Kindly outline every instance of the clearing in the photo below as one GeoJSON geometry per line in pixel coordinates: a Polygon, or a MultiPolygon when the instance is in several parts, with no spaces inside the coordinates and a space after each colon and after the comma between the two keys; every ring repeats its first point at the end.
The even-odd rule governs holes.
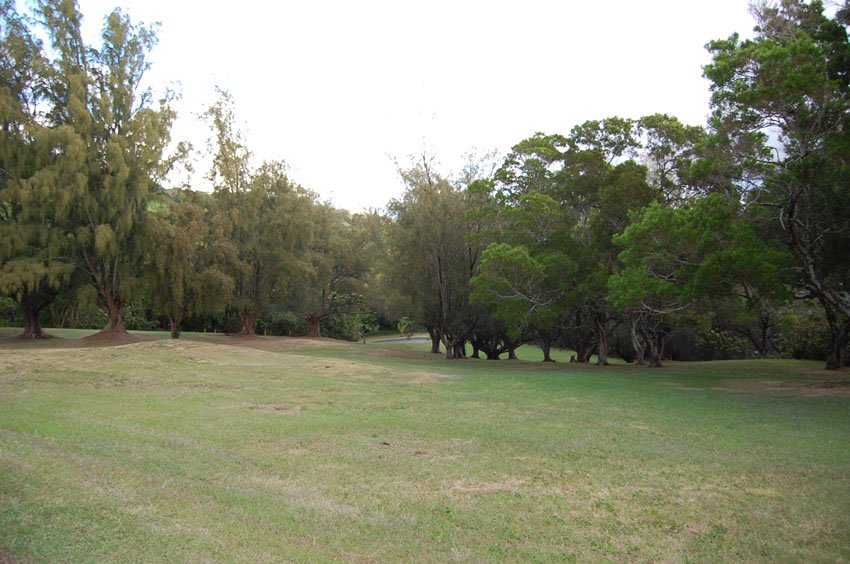
{"type": "Polygon", "coordinates": [[[190,334],[174,342],[158,334],[142,334],[119,346],[68,339],[80,333],[56,331],[59,338],[31,343],[9,338],[0,339],[0,561],[303,560],[399,561],[586,560],[743,560],[840,561],[850,559],[850,372],[821,371],[821,363],[773,360],[675,364],[656,370],[624,365],[603,367],[518,361],[449,361],[428,353],[429,343],[341,343],[336,341],[190,334]]]}

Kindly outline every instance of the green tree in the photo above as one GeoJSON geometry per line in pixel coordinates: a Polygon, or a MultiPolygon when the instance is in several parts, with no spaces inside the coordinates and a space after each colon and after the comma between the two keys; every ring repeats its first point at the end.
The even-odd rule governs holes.
{"type": "Polygon", "coordinates": [[[365,282],[372,258],[372,234],[363,223],[363,216],[357,215],[351,216],[347,211],[333,209],[329,204],[315,205],[311,222],[313,234],[306,256],[309,269],[299,290],[292,295],[298,300],[294,307],[307,323],[309,337],[321,337],[320,322],[328,317],[339,315],[357,315],[365,312],[364,296],[365,282]]]}
{"type": "Polygon", "coordinates": [[[292,291],[292,285],[307,276],[309,265],[304,261],[312,232],[309,223],[314,205],[314,196],[288,179],[283,162],[266,162],[254,170],[250,163],[251,155],[236,125],[232,97],[221,91],[220,99],[205,112],[213,128],[213,164],[210,176],[214,186],[213,201],[212,237],[214,247],[211,251],[219,268],[233,279],[234,291],[230,306],[240,318],[242,335],[253,335],[257,318],[284,292],[292,291]]]}
{"type": "Polygon", "coordinates": [[[15,11],[15,1],[0,1],[0,293],[14,298],[20,306],[25,325],[22,337],[35,338],[45,337],[38,316],[70,282],[75,265],[70,259],[70,242],[57,222],[56,192],[68,189],[74,183],[73,172],[80,166],[80,144],[69,127],[48,127],[41,115],[46,102],[44,95],[46,62],[41,45],[25,16],[15,11]]]}
{"type": "Polygon", "coordinates": [[[566,220],[563,209],[550,197],[534,192],[521,195],[516,206],[506,207],[502,213],[500,242],[490,244],[483,253],[479,271],[472,280],[473,300],[487,306],[508,328],[507,335],[516,340],[530,330],[535,333],[543,348],[545,361],[551,361],[550,352],[552,344],[558,335],[559,317],[565,308],[577,269],[576,262],[563,250],[570,247],[563,240],[570,223],[566,220]]]}
{"type": "MultiPolygon", "coordinates": [[[[600,364],[607,363],[608,336],[614,322],[612,309],[607,299],[607,279],[617,266],[612,237],[628,224],[630,209],[644,207],[662,192],[647,183],[647,168],[634,161],[642,149],[638,135],[638,124],[631,120],[614,117],[599,121],[589,121],[575,127],[568,136],[538,134],[516,145],[495,177],[498,181],[497,190],[503,203],[500,242],[508,242],[520,235],[524,224],[508,221],[509,216],[523,213],[524,200],[533,195],[549,199],[558,211],[559,235],[542,242],[532,255],[564,256],[575,266],[549,275],[553,281],[560,275],[566,290],[563,298],[557,301],[558,313],[548,312],[532,324],[544,341],[553,335],[563,334],[566,345],[576,350],[576,361],[587,362],[595,349],[600,364]]],[[[523,223],[541,227],[547,224],[531,215],[523,223]]]]}
{"type": "Polygon", "coordinates": [[[848,40],[850,9],[845,2],[830,19],[820,1],[784,0],[777,4],[760,3],[755,5],[757,24],[755,38],[742,41],[737,35],[708,44],[713,60],[704,73],[712,82],[712,126],[717,135],[736,140],[731,147],[755,148],[736,156],[757,180],[745,192],[746,201],[759,208],[752,216],[771,223],[771,230],[782,234],[786,245],[796,259],[796,285],[808,296],[815,298],[823,307],[833,340],[826,368],[835,369],[847,364],[846,352],[850,329],[850,264],[845,257],[850,244],[850,134],[850,44],[848,40]]]}
{"type": "Polygon", "coordinates": [[[474,324],[474,315],[469,306],[470,279],[477,268],[480,253],[478,245],[469,240],[470,225],[466,215],[466,192],[452,185],[449,180],[434,173],[427,158],[422,163],[401,173],[407,188],[401,199],[391,201],[389,205],[390,216],[394,221],[389,232],[392,243],[392,279],[402,293],[408,297],[416,320],[426,327],[438,353],[440,341],[445,346],[448,359],[465,357],[464,349],[474,324]]]}
{"type": "Polygon", "coordinates": [[[709,303],[712,298],[731,296],[742,284],[769,293],[780,278],[778,269],[782,262],[781,253],[766,244],[736,209],[722,195],[712,195],[677,208],[654,204],[650,206],[614,240],[623,249],[619,256],[624,268],[610,277],[609,284],[612,303],[622,311],[627,311],[638,320],[637,328],[649,349],[651,366],[661,366],[664,338],[673,328],[682,314],[691,312],[709,303]]]}
{"type": "Polygon", "coordinates": [[[692,170],[701,155],[706,134],[703,127],[685,125],[676,118],[665,114],[654,114],[640,119],[637,123],[637,133],[640,137],[641,155],[647,170],[647,182],[665,202],[669,206],[681,206],[699,195],[705,190],[692,178],[696,175],[692,170]]]}
{"type": "Polygon", "coordinates": [[[208,213],[197,195],[188,190],[178,195],[179,201],[167,198],[151,210],[148,222],[146,251],[149,256],[144,280],[149,302],[155,311],[167,317],[172,338],[179,338],[181,321],[194,313],[209,313],[223,307],[230,301],[233,291],[233,280],[212,263],[210,255],[210,231],[208,213]]]}
{"type": "Polygon", "coordinates": [[[99,50],[84,44],[80,29],[81,16],[75,2],[68,0],[41,0],[37,6],[38,16],[49,36],[52,58],[47,75],[47,115],[53,127],[69,129],[77,138],[72,145],[82,154],[71,187],[57,186],[50,197],[55,203],[57,221],[75,242],[78,267],[97,291],[97,302],[107,315],[106,332],[124,332],[122,312],[130,294],[138,285],[136,277],[144,255],[143,236],[150,190],[168,167],[164,152],[170,140],[170,127],[175,115],[170,108],[171,94],[167,95],[154,104],[151,92],[140,87],[149,65],[147,55],[157,40],[152,28],[134,23],[117,9],[105,18],[99,50]]]}

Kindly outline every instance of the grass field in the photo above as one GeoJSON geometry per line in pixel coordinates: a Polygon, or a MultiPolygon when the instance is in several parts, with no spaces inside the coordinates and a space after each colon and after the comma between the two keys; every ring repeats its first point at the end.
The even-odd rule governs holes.
{"type": "Polygon", "coordinates": [[[823,372],[820,363],[770,360],[679,364],[656,370],[624,365],[605,367],[523,361],[449,361],[428,353],[427,343],[355,344],[294,339],[186,335],[176,343],[152,333],[142,342],[114,347],[83,346],[74,332],[56,332],[65,338],[33,343],[0,338],[0,561],[382,561],[723,560],[746,561],[850,561],[850,372],[823,372]]]}

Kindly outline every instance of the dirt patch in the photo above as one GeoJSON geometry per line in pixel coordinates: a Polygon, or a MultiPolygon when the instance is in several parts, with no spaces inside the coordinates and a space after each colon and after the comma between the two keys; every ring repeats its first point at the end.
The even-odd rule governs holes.
{"type": "Polygon", "coordinates": [[[426,371],[414,371],[410,372],[405,372],[395,375],[396,379],[413,386],[433,385],[443,380],[450,378],[450,376],[426,371]]]}
{"type": "Polygon", "coordinates": [[[487,494],[507,492],[508,493],[515,493],[529,480],[512,478],[501,482],[488,482],[461,480],[454,483],[449,489],[454,492],[487,494]]]}
{"type": "Polygon", "coordinates": [[[199,340],[206,343],[228,345],[272,352],[277,352],[297,348],[335,345],[342,346],[349,343],[329,338],[311,338],[229,334],[218,334],[214,335],[206,334],[199,340]]]}
{"type": "Polygon", "coordinates": [[[255,404],[247,408],[250,410],[258,410],[269,411],[283,415],[293,415],[301,412],[301,405],[295,404],[255,404]]]}
{"type": "Polygon", "coordinates": [[[850,397],[850,380],[839,380],[837,381],[831,381],[804,383],[803,387],[809,391],[811,395],[837,395],[850,397]]]}
{"type": "Polygon", "coordinates": [[[17,559],[7,554],[0,552],[0,564],[17,564],[30,563],[34,561],[30,556],[23,559],[17,559]]]}
{"type": "Polygon", "coordinates": [[[762,380],[728,380],[723,387],[711,388],[715,390],[743,393],[758,393],[763,392],[808,397],[850,397],[850,379],[827,379],[814,381],[790,381],[762,380]]]}
{"type": "Polygon", "coordinates": [[[18,335],[0,334],[0,350],[8,350],[12,349],[17,350],[51,348],[59,348],[65,345],[68,341],[59,337],[51,336],[48,338],[25,338],[18,335]]]}
{"type": "MultiPolygon", "coordinates": [[[[423,359],[423,353],[418,351],[400,350],[388,347],[372,348],[371,346],[367,353],[371,356],[383,358],[408,359],[423,359]]],[[[436,359],[440,355],[434,355],[436,359]]]]}
{"type": "Polygon", "coordinates": [[[132,344],[152,339],[125,332],[105,332],[101,331],[77,340],[85,345],[100,346],[116,346],[121,345],[132,344]]]}

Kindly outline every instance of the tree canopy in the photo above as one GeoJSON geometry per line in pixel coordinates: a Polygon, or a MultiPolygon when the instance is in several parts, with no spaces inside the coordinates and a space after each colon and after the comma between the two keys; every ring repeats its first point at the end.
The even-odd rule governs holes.
{"type": "Polygon", "coordinates": [[[73,0],[37,0],[22,14],[13,0],[0,0],[0,292],[19,307],[25,337],[45,336],[40,324],[59,308],[87,309],[85,295],[94,296],[106,332],[123,333],[127,316],[146,326],[166,326],[176,338],[183,326],[250,335],[257,332],[358,337],[375,325],[428,331],[433,350],[452,358],[513,356],[522,343],[539,344],[547,361],[554,346],[571,350],[574,362],[607,364],[611,355],[659,366],[686,346],[701,351],[690,358],[793,354],[823,357],[830,369],[847,366],[850,337],[850,182],[850,6],[798,0],[754,3],[756,29],[751,40],[735,35],[708,43],[711,116],[705,125],[687,124],[662,111],[641,117],[612,116],[584,121],[565,132],[537,132],[519,141],[496,163],[491,156],[471,160],[462,171],[445,171],[427,154],[399,170],[400,194],[382,210],[359,214],[336,208],[296,182],[283,159],[259,161],[238,121],[235,99],[223,89],[200,117],[209,130],[205,184],[172,186],[167,173],[190,154],[190,146],[171,140],[175,94],[167,89],[157,94],[144,86],[157,31],[116,9],[106,16],[97,45],[83,39],[80,10],[73,0]]]}

